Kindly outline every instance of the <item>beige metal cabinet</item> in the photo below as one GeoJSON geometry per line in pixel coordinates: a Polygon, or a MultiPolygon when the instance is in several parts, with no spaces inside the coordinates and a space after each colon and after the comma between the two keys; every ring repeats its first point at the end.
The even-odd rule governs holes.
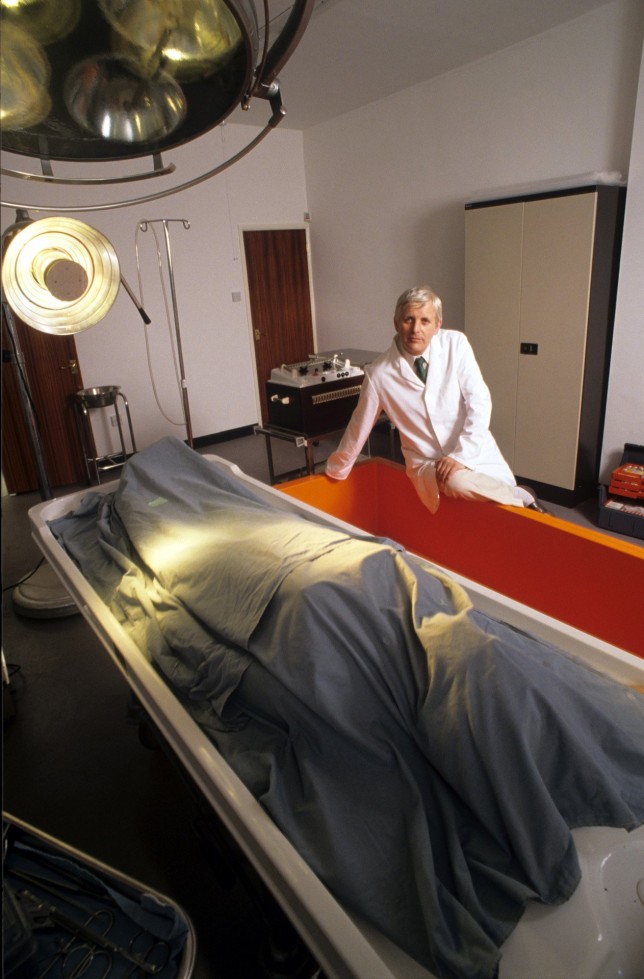
{"type": "Polygon", "coordinates": [[[519,481],[532,484],[542,497],[571,506],[595,491],[598,475],[613,318],[624,193],[622,188],[604,186],[466,205],[465,217],[465,328],[493,398],[492,430],[504,455],[519,481]]]}

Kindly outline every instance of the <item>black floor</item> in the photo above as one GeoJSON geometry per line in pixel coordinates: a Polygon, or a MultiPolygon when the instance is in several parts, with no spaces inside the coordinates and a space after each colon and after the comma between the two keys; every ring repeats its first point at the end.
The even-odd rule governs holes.
{"type": "MultiPolygon", "coordinates": [[[[190,916],[197,934],[198,953],[194,976],[198,979],[262,979],[280,976],[279,970],[265,964],[266,929],[263,914],[239,879],[231,878],[220,856],[202,843],[203,810],[166,752],[143,745],[126,683],[81,615],[37,619],[15,614],[11,586],[37,566],[40,555],[30,537],[27,510],[41,499],[37,493],[3,498],[3,651],[11,682],[4,700],[3,810],[23,821],[115,868],[178,902],[190,916]]],[[[241,469],[264,482],[269,482],[265,445],[261,435],[213,445],[211,451],[239,463],[241,469]]],[[[288,443],[275,446],[275,472],[290,471],[303,465],[303,453],[288,443]]],[[[569,516],[576,522],[590,524],[593,515],[583,506],[569,516]]],[[[315,453],[321,462],[330,449],[322,442],[315,453]]],[[[313,976],[315,969],[307,965],[299,975],[313,976]]]]}

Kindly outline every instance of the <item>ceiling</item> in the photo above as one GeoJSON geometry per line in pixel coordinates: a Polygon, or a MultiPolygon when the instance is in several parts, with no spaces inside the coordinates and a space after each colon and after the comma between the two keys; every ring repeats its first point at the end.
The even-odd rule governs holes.
{"type": "MultiPolygon", "coordinates": [[[[280,74],[282,99],[287,113],[281,127],[305,129],[506,48],[604,5],[607,0],[316,0],[313,14],[302,40],[280,74]]],[[[264,124],[267,115],[266,105],[256,101],[247,113],[235,113],[234,122],[264,124]]],[[[271,17],[278,28],[291,5],[290,0],[269,0],[271,17]]]]}

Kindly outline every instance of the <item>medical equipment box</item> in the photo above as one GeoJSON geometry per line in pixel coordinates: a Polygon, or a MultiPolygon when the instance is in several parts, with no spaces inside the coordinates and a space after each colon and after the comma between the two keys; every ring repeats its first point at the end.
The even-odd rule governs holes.
{"type": "Polygon", "coordinates": [[[13,816],[3,812],[3,975],[9,979],[30,979],[34,976],[65,976],[95,975],[110,979],[121,979],[126,976],[155,976],[159,979],[189,979],[193,971],[196,952],[196,940],[192,924],[184,911],[167,897],[50,836],[13,816]]]}
{"type": "Polygon", "coordinates": [[[307,361],[284,365],[271,371],[271,378],[266,384],[269,424],[274,427],[311,436],[319,436],[342,429],[346,426],[357,403],[364,375],[363,369],[335,353],[327,358],[320,355],[312,355],[307,361]]]}
{"type": "Polygon", "coordinates": [[[644,499],[644,465],[638,465],[631,463],[619,467],[619,468],[613,471],[609,488],[609,492],[635,499],[644,499]]]}

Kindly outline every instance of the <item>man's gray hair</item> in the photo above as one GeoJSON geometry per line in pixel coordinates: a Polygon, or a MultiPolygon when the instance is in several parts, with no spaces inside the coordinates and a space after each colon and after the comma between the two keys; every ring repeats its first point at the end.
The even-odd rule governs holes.
{"type": "Polygon", "coordinates": [[[404,291],[398,299],[395,307],[394,320],[397,323],[404,307],[408,305],[423,305],[430,301],[433,305],[440,321],[442,321],[442,301],[434,291],[428,286],[411,287],[404,291]]]}

